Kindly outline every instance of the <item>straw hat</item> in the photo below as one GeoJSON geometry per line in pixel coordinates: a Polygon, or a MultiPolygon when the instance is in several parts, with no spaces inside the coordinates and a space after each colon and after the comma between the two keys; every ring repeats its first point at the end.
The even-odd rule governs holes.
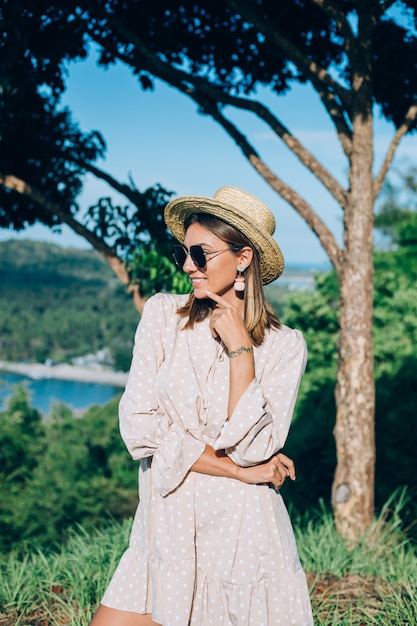
{"type": "Polygon", "coordinates": [[[275,230],[275,219],[269,208],[253,195],[240,189],[232,187],[223,187],[214,194],[213,198],[196,196],[180,197],[169,202],[165,208],[164,217],[167,226],[175,237],[183,244],[185,236],[184,222],[190,213],[204,213],[216,217],[233,226],[247,237],[259,253],[261,273],[263,284],[268,284],[280,276],[284,267],[284,261],[282,253],[278,245],[272,236],[275,230]]]}

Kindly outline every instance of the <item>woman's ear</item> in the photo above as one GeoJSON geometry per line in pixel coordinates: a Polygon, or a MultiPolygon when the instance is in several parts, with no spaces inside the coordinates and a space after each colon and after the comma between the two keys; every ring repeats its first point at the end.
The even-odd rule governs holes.
{"type": "Polygon", "coordinates": [[[244,246],[241,250],[238,259],[239,257],[239,266],[241,266],[245,268],[243,269],[247,269],[252,261],[253,256],[253,252],[252,248],[248,246],[244,246]]]}

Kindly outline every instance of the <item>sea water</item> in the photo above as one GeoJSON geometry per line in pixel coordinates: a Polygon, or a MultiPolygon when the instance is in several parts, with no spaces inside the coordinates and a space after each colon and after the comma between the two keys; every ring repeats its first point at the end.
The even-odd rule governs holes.
{"type": "Polygon", "coordinates": [[[102,406],[114,397],[122,392],[122,387],[106,384],[64,380],[50,378],[44,379],[33,379],[16,373],[0,371],[0,410],[4,410],[7,404],[7,400],[13,393],[14,387],[18,384],[23,384],[28,391],[31,405],[45,415],[49,414],[53,403],[62,403],[66,405],[72,410],[78,411],[86,409],[92,405],[98,405],[102,406]]]}

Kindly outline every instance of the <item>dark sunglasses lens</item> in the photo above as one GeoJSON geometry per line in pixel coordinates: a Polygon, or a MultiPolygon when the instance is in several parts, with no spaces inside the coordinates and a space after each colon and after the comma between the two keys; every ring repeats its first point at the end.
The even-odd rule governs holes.
{"type": "Polygon", "coordinates": [[[197,267],[198,268],[204,268],[206,265],[206,259],[203,248],[201,246],[197,245],[195,246],[191,246],[190,249],[190,254],[193,261],[197,267]]]}
{"type": "Polygon", "coordinates": [[[173,255],[175,262],[179,268],[183,268],[186,258],[187,254],[185,250],[182,246],[174,246],[173,251],[173,255]]]}

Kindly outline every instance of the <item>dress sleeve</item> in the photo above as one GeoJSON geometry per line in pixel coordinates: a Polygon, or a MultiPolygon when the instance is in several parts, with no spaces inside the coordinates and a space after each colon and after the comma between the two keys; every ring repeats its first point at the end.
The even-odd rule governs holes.
{"type": "Polygon", "coordinates": [[[147,300],[136,332],[132,363],[126,387],[119,405],[119,421],[121,436],[132,458],[136,460],[152,456],[152,475],[155,486],[162,496],[166,496],[181,483],[192,466],[204,450],[205,444],[196,440],[177,422],[173,422],[159,405],[156,389],[156,374],[165,357],[165,338],[168,324],[172,324],[176,306],[175,302],[167,304],[166,299],[161,293],[147,300]]]}
{"type": "Polygon", "coordinates": [[[285,443],[288,433],[301,379],[307,363],[307,346],[300,331],[288,329],[284,338],[276,343],[269,356],[268,362],[259,380],[254,379],[243,394],[230,418],[224,425],[222,430],[213,445],[216,450],[225,449],[227,455],[237,464],[244,467],[254,465],[267,460],[282,449],[285,443]]]}

